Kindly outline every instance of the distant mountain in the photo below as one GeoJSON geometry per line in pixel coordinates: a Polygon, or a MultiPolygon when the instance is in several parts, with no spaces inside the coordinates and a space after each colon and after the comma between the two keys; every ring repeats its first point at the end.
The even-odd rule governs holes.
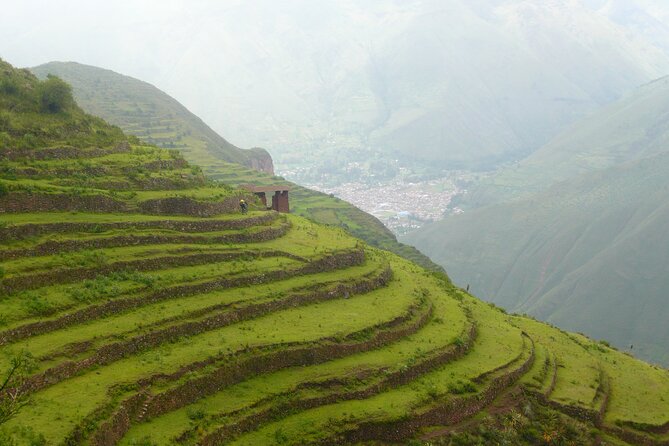
{"type": "Polygon", "coordinates": [[[169,95],[142,81],[104,69],[75,63],[52,62],[30,69],[44,78],[49,72],[60,76],[72,85],[76,99],[83,109],[119,125],[126,131],[148,142],[179,149],[189,162],[197,163],[209,177],[234,186],[250,183],[272,185],[286,185],[291,188],[290,201],[292,211],[320,223],[341,226],[353,235],[366,241],[374,246],[389,250],[432,270],[442,269],[413,247],[398,243],[395,235],[376,218],[345,201],[300,186],[271,175],[272,158],[262,149],[242,150],[229,143],[169,95]]]}
{"type": "Polygon", "coordinates": [[[669,73],[669,41],[660,1],[628,0],[623,5],[634,5],[633,16],[617,2],[599,0],[535,1],[524,0],[372,1],[257,0],[194,5],[176,4],[169,8],[146,8],[133,19],[111,3],[103,8],[110,24],[84,23],[76,16],[57,23],[38,23],[30,10],[30,28],[7,23],[0,36],[11,42],[7,49],[20,57],[58,34],[52,45],[71,57],[140,77],[167,91],[222,134],[244,147],[261,146],[270,149],[278,166],[313,168],[314,162],[327,163],[334,154],[365,160],[369,150],[424,167],[441,169],[490,167],[520,158],[540,147],[571,123],[639,85],[669,73]],[[86,48],[101,48],[97,53],[72,50],[83,35],[91,39],[86,48]],[[76,36],[61,36],[60,28],[77,29],[76,36]]]}
{"type": "Polygon", "coordinates": [[[232,39],[228,34],[239,30],[224,25],[258,6],[243,3],[227,10],[221,22],[204,22],[176,68],[160,80],[183,97],[236,140],[259,143],[276,149],[278,159],[290,164],[312,159],[325,147],[375,147],[410,162],[445,167],[489,167],[506,160],[518,158],[542,145],[567,125],[636,86],[669,72],[669,59],[661,49],[580,1],[560,2],[492,1],[467,1],[404,3],[381,1],[363,9],[346,3],[328,5],[326,14],[318,14],[324,7],[306,1],[263,5],[261,16],[282,16],[282,21],[259,20],[244,31],[247,40],[232,39]],[[226,43],[218,54],[211,54],[204,36],[226,43]],[[196,91],[194,85],[215,85],[221,87],[211,92],[196,91]],[[299,158],[298,152],[306,148],[315,149],[299,158]],[[227,103],[228,107],[212,107],[217,103],[227,103]]]}
{"type": "Polygon", "coordinates": [[[669,79],[662,79],[640,89],[634,94],[583,121],[513,168],[506,169],[490,179],[480,196],[492,203],[446,219],[416,232],[402,240],[416,246],[448,270],[453,280],[462,285],[469,284],[473,292],[513,311],[529,313],[568,329],[583,331],[592,336],[609,339],[622,348],[634,345],[634,354],[669,365],[669,327],[666,323],[669,313],[667,297],[669,254],[669,202],[669,93],[669,79]]]}
{"type": "Polygon", "coordinates": [[[77,102],[86,111],[121,127],[125,132],[136,136],[144,141],[165,148],[176,148],[188,154],[190,159],[196,160],[205,165],[215,160],[222,160],[243,165],[272,174],[273,170],[272,158],[266,150],[256,148],[248,150],[241,149],[231,144],[215,132],[200,119],[189,111],[180,103],[151,84],[104,69],[72,62],[51,62],[30,69],[39,77],[44,78],[49,74],[57,75],[73,86],[77,102]]]}
{"type": "Polygon", "coordinates": [[[468,194],[460,199],[459,206],[474,208],[524,196],[541,190],[558,181],[562,181],[576,175],[665,152],[669,149],[669,77],[664,77],[641,87],[614,103],[570,127],[534,153],[517,163],[504,169],[474,185],[468,194]]]}

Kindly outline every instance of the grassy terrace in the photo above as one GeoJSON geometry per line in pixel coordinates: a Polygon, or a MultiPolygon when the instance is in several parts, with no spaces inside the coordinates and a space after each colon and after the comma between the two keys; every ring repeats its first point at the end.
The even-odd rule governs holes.
{"type": "Polygon", "coordinates": [[[598,384],[599,374],[599,366],[603,368],[610,380],[612,389],[604,420],[609,423],[634,420],[638,422],[659,425],[667,422],[669,417],[666,404],[669,399],[669,376],[666,371],[617,352],[602,344],[579,335],[566,333],[560,330],[532,320],[521,318],[514,318],[514,323],[526,331],[548,349],[558,360],[556,388],[549,397],[559,402],[591,408],[598,384]]]}
{"type": "Polygon", "coordinates": [[[508,386],[527,386],[559,405],[552,408],[574,416],[575,407],[597,412],[602,406],[602,376],[614,390],[605,402],[601,420],[614,426],[620,420],[661,426],[666,420],[667,374],[578,335],[569,334],[529,319],[510,316],[455,289],[445,280],[387,252],[367,247],[335,226],[321,226],[297,216],[252,212],[245,217],[235,212],[207,217],[130,213],[36,212],[4,214],[0,228],[3,284],[15,284],[2,298],[0,310],[0,368],[7,368],[13,357],[28,352],[32,359],[26,385],[32,386],[31,403],[1,429],[21,446],[41,437],[48,444],[103,444],[115,415],[135,398],[143,402],[111,444],[302,444],[312,442],[352,442],[377,438],[379,425],[410,438],[445,430],[470,410],[481,411],[508,386]],[[364,252],[362,260],[347,255],[364,252]]]}
{"type": "Polygon", "coordinates": [[[443,294],[439,282],[422,274],[419,269],[405,261],[394,259],[390,262],[394,273],[393,283],[381,291],[386,299],[390,299],[427,292],[434,305],[433,315],[429,322],[416,333],[382,348],[354,355],[309,367],[292,368],[269,375],[258,377],[231,387],[178,410],[148,421],[132,429],[122,444],[130,444],[148,435],[160,443],[165,443],[195,429],[200,437],[213,433],[238,419],[256,414],[287,399],[293,401],[307,401],[318,397],[322,398],[342,392],[342,384],[327,385],[331,380],[346,379],[352,380],[344,385],[348,392],[370,388],[392,373],[406,369],[411,365],[430,357],[459,339],[471,324],[459,302],[443,294]],[[412,283],[411,279],[414,274],[423,276],[422,284],[412,283]],[[204,414],[201,421],[193,425],[193,413],[204,414]]]}
{"type": "MultiPolygon", "coordinates": [[[[0,373],[21,357],[24,364],[0,394],[0,409],[16,394],[27,402],[7,423],[0,422],[0,444],[15,446],[58,445],[125,446],[251,444],[354,444],[372,441],[404,443],[426,437],[451,444],[544,444],[548,434],[554,444],[667,444],[669,415],[669,374],[589,339],[522,317],[510,315],[453,287],[445,275],[430,272],[379,247],[425,261],[421,254],[402,248],[378,222],[345,202],[295,186],[291,190],[292,216],[260,211],[248,194],[233,187],[242,183],[275,184],[283,180],[207,157],[204,168],[225,184],[214,182],[176,153],[127,140],[119,130],[83,113],[72,101],[45,110],[38,93],[46,88],[65,88],[56,80],[41,82],[0,62],[0,200],[0,373]],[[238,213],[238,198],[248,197],[252,205],[248,216],[238,213]],[[375,249],[348,234],[352,233],[371,242],[375,249]]],[[[155,138],[171,138],[170,122],[156,122],[155,138]]]]}
{"type": "MultiPolygon", "coordinates": [[[[161,347],[155,351],[149,351],[118,361],[39,392],[34,397],[39,403],[36,409],[25,411],[22,417],[25,421],[32,420],[33,425],[44,426],[46,437],[53,440],[61,438],[79,419],[82,414],[86,414],[104,401],[107,391],[112,385],[123,382],[132,382],[149,375],[157,369],[164,373],[176,370],[180,367],[211,356],[227,352],[233,353],[248,347],[280,343],[313,341],[330,336],[344,335],[390,319],[406,310],[413,301],[412,296],[390,301],[383,300],[379,294],[371,293],[345,302],[330,302],[278,312],[272,315],[237,324],[179,340],[161,347]],[[84,397],[71,399],[73,411],[61,411],[61,418],[57,420],[45,420],[42,416],[50,417],[49,413],[43,413],[41,408],[52,406],[67,395],[72,395],[78,392],[84,397]],[[334,320],[327,316],[336,307],[345,306],[346,320],[334,320]]],[[[136,323],[142,319],[134,319],[136,323]]]]}
{"type": "Polygon", "coordinates": [[[477,323],[479,333],[475,344],[469,353],[462,359],[437,369],[415,380],[409,384],[362,401],[353,401],[330,405],[307,411],[290,417],[279,424],[275,423],[266,426],[258,431],[239,438],[231,444],[249,445],[256,444],[271,444],[274,439],[286,436],[288,444],[297,444],[305,439],[309,442],[334,435],[339,431],[346,431],[361,423],[397,421],[418,413],[433,405],[455,398],[463,394],[472,394],[478,391],[480,385],[474,384],[475,379],[484,373],[505,366],[510,359],[522,354],[524,345],[519,330],[508,325],[502,315],[483,304],[475,302],[468,302],[477,323]]]}

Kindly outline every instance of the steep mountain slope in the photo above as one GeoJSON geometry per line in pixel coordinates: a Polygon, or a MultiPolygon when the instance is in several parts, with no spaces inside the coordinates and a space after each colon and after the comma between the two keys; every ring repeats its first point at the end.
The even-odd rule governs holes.
{"type": "Polygon", "coordinates": [[[527,312],[563,327],[607,339],[648,359],[669,365],[669,332],[660,318],[667,316],[666,283],[667,220],[666,205],[669,171],[669,77],[647,84],[568,129],[545,146],[516,165],[508,167],[472,186],[470,192],[456,203],[467,210],[464,215],[454,216],[405,238],[447,269],[455,281],[461,284],[469,283],[477,293],[514,311],[527,312]]]}
{"type": "Polygon", "coordinates": [[[368,441],[395,442],[422,439],[469,444],[493,439],[501,443],[536,444],[549,438],[553,442],[663,445],[669,440],[669,373],[620,353],[602,344],[523,317],[510,316],[452,286],[444,275],[431,273],[390,253],[369,247],[337,228],[321,226],[300,217],[253,210],[244,216],[234,210],[240,191],[213,185],[175,152],[124,141],[120,131],[80,111],[67,93],[60,97],[68,107],[54,111],[44,99],[48,84],[2,63],[0,81],[17,78],[13,88],[0,90],[5,138],[0,151],[0,267],[0,369],[5,370],[20,357],[22,366],[0,391],[0,407],[17,410],[0,428],[1,444],[29,445],[42,444],[92,445],[351,444],[368,441]],[[17,122],[56,122],[35,147],[27,147],[17,122]],[[74,129],[80,145],[64,145],[74,129]],[[88,128],[74,125],[79,118],[95,124],[88,128]]]}
{"type": "Polygon", "coordinates": [[[155,87],[142,81],[107,70],[71,62],[51,62],[30,69],[40,78],[45,78],[49,73],[58,76],[73,86],[77,103],[89,113],[100,117],[122,128],[126,133],[134,135],[151,144],[166,148],[177,148],[186,154],[190,160],[202,166],[221,160],[239,164],[272,174],[273,168],[271,156],[263,149],[244,150],[234,146],[217,134],[199,118],[191,113],[177,101],[155,87]]]}
{"type": "Polygon", "coordinates": [[[341,226],[353,235],[362,239],[374,246],[389,250],[431,269],[442,269],[413,247],[398,243],[394,234],[385,227],[379,220],[348,203],[322,193],[311,190],[259,171],[271,167],[271,157],[268,162],[262,162],[263,157],[246,159],[246,163],[237,158],[248,151],[240,151],[210,129],[174,99],[150,85],[138,80],[103,69],[74,63],[61,63],[53,62],[30,70],[43,76],[50,72],[62,77],[72,84],[76,98],[86,111],[120,125],[125,130],[148,143],[165,142],[169,147],[178,146],[188,161],[195,163],[211,178],[236,187],[243,184],[286,185],[291,188],[290,196],[292,212],[320,223],[341,226]],[[226,148],[225,156],[216,153],[215,147],[226,148]],[[247,164],[244,168],[238,164],[247,164]],[[230,164],[231,159],[237,164],[230,164]]]}
{"type": "Polygon", "coordinates": [[[459,205],[469,209],[529,195],[560,181],[585,173],[650,156],[667,151],[669,142],[669,77],[664,77],[641,87],[620,100],[577,123],[556,137],[546,145],[518,163],[503,169],[473,187],[469,194],[460,199],[459,205]]]}
{"type": "MultiPolygon", "coordinates": [[[[549,1],[503,0],[414,1],[378,0],[369,2],[292,0],[283,2],[258,0],[220,4],[176,2],[166,9],[140,5],[130,19],[125,9],[113,3],[93,7],[81,2],[78,16],[62,17],[58,5],[42,5],[45,20],[33,16],[34,7],[18,5],[0,29],[0,40],[7,43],[5,57],[30,65],[47,53],[106,67],[149,81],[176,97],[223,135],[242,145],[270,147],[276,162],[287,166],[302,162],[305,168],[330,160],[333,153],[345,153],[352,158],[367,159],[370,150],[424,166],[437,168],[480,167],[516,159],[544,144],[565,126],[638,85],[669,73],[666,42],[651,40],[648,33],[649,19],[636,24],[590,0],[549,1]],[[107,16],[104,25],[92,17],[107,16]]],[[[626,0],[648,15],[652,12],[641,0],[626,0]]]]}

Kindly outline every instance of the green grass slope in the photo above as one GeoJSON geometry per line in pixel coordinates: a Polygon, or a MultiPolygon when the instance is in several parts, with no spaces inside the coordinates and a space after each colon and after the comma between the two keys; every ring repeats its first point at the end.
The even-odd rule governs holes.
{"type": "Polygon", "coordinates": [[[353,235],[377,247],[391,251],[431,269],[443,270],[413,247],[398,243],[396,237],[377,219],[349,203],[286,181],[267,173],[271,168],[263,169],[262,157],[255,160],[241,157],[240,153],[248,155],[248,151],[240,151],[214,132],[174,99],[147,83],[100,68],[74,63],[53,62],[30,69],[41,77],[50,73],[56,74],[72,84],[77,101],[87,112],[119,125],[123,130],[149,143],[179,148],[187,160],[198,165],[211,178],[233,186],[244,184],[288,185],[291,189],[291,211],[320,223],[341,226],[353,235]]]}
{"type": "Polygon", "coordinates": [[[73,62],[51,62],[29,69],[39,77],[44,79],[49,74],[56,75],[72,85],[77,103],[88,112],[120,127],[128,134],[135,135],[145,142],[165,148],[173,148],[181,150],[189,160],[203,167],[221,160],[247,166],[255,169],[273,173],[272,158],[265,150],[256,148],[248,150],[241,149],[231,144],[215,132],[200,119],[171,97],[150,84],[112,71],[73,62]]]}
{"type": "MultiPolygon", "coordinates": [[[[240,191],[215,185],[175,154],[158,148],[106,139],[113,128],[98,120],[95,127],[78,130],[79,145],[65,145],[55,126],[37,147],[23,147],[19,132],[10,133],[18,145],[3,145],[0,155],[0,241],[0,371],[9,370],[19,357],[22,363],[0,389],[0,445],[153,445],[426,443],[431,444],[666,444],[669,439],[669,373],[578,335],[573,335],[524,317],[512,316],[452,286],[444,275],[430,272],[398,256],[366,245],[337,227],[319,225],[300,216],[253,210],[243,216],[234,209],[240,191]]],[[[3,65],[4,74],[23,76],[26,85],[2,97],[4,101],[43,88],[36,78],[3,65]]],[[[35,117],[68,125],[70,117],[87,117],[72,104],[69,111],[41,111],[35,117]]],[[[30,113],[3,107],[12,122],[30,113]]]]}

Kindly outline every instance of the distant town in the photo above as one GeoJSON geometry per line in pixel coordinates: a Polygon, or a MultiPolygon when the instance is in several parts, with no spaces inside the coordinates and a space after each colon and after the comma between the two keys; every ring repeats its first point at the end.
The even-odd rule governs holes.
{"type": "MultiPolygon", "coordinates": [[[[336,185],[323,185],[324,181],[320,184],[302,179],[301,183],[307,187],[330,194],[347,201],[376,217],[396,235],[403,235],[419,228],[427,223],[442,219],[446,214],[461,213],[461,209],[449,207],[453,197],[464,192],[458,184],[463,174],[453,173],[443,178],[420,181],[414,181],[406,180],[407,175],[405,169],[400,168],[400,172],[395,178],[376,182],[372,176],[354,181],[342,182],[336,185]]],[[[287,178],[299,181],[294,172],[281,171],[287,178]]]]}

